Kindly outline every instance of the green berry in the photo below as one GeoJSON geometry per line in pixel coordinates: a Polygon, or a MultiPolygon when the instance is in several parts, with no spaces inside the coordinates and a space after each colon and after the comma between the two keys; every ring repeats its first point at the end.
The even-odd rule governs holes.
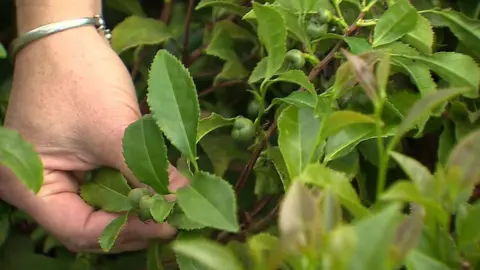
{"type": "Polygon", "coordinates": [[[154,201],[154,198],[151,196],[149,195],[145,195],[141,197],[139,201],[139,208],[142,209],[150,209],[154,201]]]}
{"type": "Polygon", "coordinates": [[[250,118],[254,118],[258,116],[260,105],[260,104],[257,100],[254,100],[250,101],[247,107],[247,114],[250,118]]]}
{"type": "Polygon", "coordinates": [[[237,141],[242,142],[250,141],[254,137],[256,132],[254,123],[249,119],[244,117],[239,117],[234,122],[231,134],[232,138],[237,141]]]}
{"type": "Polygon", "coordinates": [[[135,188],[130,191],[128,195],[128,199],[130,203],[133,208],[137,208],[139,207],[139,203],[141,198],[146,195],[149,195],[149,191],[145,188],[135,188]]]}
{"type": "Polygon", "coordinates": [[[293,50],[289,50],[286,54],[286,58],[289,63],[296,69],[298,69],[302,68],[305,64],[305,58],[303,54],[300,50],[296,49],[291,49],[293,50]]]}
{"type": "Polygon", "coordinates": [[[318,19],[320,23],[325,24],[329,23],[332,19],[332,13],[327,9],[321,9],[318,13],[318,19]]]}
{"type": "Polygon", "coordinates": [[[309,37],[315,39],[320,37],[328,33],[328,28],[327,24],[321,24],[321,25],[313,23],[309,23],[307,26],[306,32],[309,37]]]}
{"type": "Polygon", "coordinates": [[[143,209],[141,208],[137,210],[137,215],[139,219],[139,220],[144,221],[144,222],[148,220],[152,220],[153,218],[152,214],[151,216],[150,208],[147,208],[143,209]]]}

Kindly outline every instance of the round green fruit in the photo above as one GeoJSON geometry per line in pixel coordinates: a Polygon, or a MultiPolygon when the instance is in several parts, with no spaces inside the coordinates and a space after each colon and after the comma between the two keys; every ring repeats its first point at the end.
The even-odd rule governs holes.
{"type": "Polygon", "coordinates": [[[146,222],[144,221],[152,220],[153,218],[152,214],[151,216],[150,208],[141,208],[137,210],[137,215],[139,219],[140,220],[146,222]]]}
{"type": "Polygon", "coordinates": [[[154,198],[152,196],[148,195],[145,195],[141,197],[139,201],[139,208],[142,209],[150,209],[154,201],[154,198]]]}
{"type": "Polygon", "coordinates": [[[239,117],[234,122],[231,134],[232,138],[237,141],[241,142],[245,142],[251,140],[255,135],[255,126],[253,122],[249,119],[244,117],[239,117]]]}
{"type": "Polygon", "coordinates": [[[321,9],[318,13],[318,19],[320,23],[325,24],[329,23],[332,19],[332,13],[327,9],[321,9]]]}
{"type": "Polygon", "coordinates": [[[254,118],[258,116],[260,105],[260,104],[257,100],[254,100],[250,101],[247,107],[247,114],[250,118],[254,118]]]}
{"type": "Polygon", "coordinates": [[[309,23],[307,26],[306,31],[308,36],[315,39],[320,37],[328,33],[328,26],[325,24],[321,24],[309,23]]]}
{"type": "Polygon", "coordinates": [[[295,68],[298,69],[302,68],[305,64],[305,58],[303,54],[300,50],[296,49],[292,49],[287,52],[286,57],[287,61],[295,68]]]}
{"type": "Polygon", "coordinates": [[[144,196],[149,195],[149,191],[147,189],[143,188],[135,188],[130,191],[128,195],[128,199],[130,203],[133,208],[138,208],[139,206],[140,199],[144,196]]]}

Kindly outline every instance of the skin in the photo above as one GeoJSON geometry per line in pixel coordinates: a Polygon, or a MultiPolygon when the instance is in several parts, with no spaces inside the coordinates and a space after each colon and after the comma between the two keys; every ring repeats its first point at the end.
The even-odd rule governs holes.
{"type": "MultiPolygon", "coordinates": [[[[109,166],[120,170],[127,178],[132,187],[143,187],[127,167],[122,156],[122,138],[126,127],[141,117],[131,78],[125,66],[106,41],[92,25],[56,33],[28,45],[16,57],[11,96],[5,119],[5,127],[19,131],[23,138],[33,144],[44,165],[44,184],[37,195],[30,192],[6,167],[0,167],[0,198],[31,215],[43,228],[56,237],[70,250],[78,252],[102,252],[97,240],[108,223],[119,215],[95,210],[84,202],[78,194],[80,184],[86,172],[102,166],[109,166]]],[[[51,22],[100,14],[100,0],[17,0],[18,34],[51,22]]],[[[177,230],[167,224],[144,223],[132,216],[121,232],[112,252],[132,251],[145,248],[150,238],[171,238],[177,230]]],[[[188,184],[188,180],[170,165],[170,190],[173,191],[188,184]]]]}

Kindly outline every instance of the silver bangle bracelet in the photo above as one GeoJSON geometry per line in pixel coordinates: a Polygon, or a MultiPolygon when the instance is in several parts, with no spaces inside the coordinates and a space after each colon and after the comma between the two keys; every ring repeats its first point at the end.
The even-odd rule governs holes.
{"type": "Polygon", "coordinates": [[[60,32],[66,30],[74,28],[83,26],[92,25],[96,26],[97,30],[102,32],[106,39],[110,41],[111,37],[111,33],[109,29],[106,28],[104,20],[102,19],[100,15],[94,15],[96,16],[62,21],[41,26],[25,33],[13,40],[10,46],[9,51],[9,56],[12,62],[13,62],[18,52],[32,42],[52,34],[60,32]]]}

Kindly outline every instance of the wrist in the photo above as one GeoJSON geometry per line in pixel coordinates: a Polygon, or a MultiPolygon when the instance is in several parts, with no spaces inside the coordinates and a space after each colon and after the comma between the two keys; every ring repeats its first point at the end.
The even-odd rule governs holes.
{"type": "Polygon", "coordinates": [[[22,34],[33,29],[46,24],[83,17],[90,17],[96,14],[101,14],[101,0],[44,0],[40,1],[36,0],[16,0],[17,28],[17,34],[22,34]]]}

